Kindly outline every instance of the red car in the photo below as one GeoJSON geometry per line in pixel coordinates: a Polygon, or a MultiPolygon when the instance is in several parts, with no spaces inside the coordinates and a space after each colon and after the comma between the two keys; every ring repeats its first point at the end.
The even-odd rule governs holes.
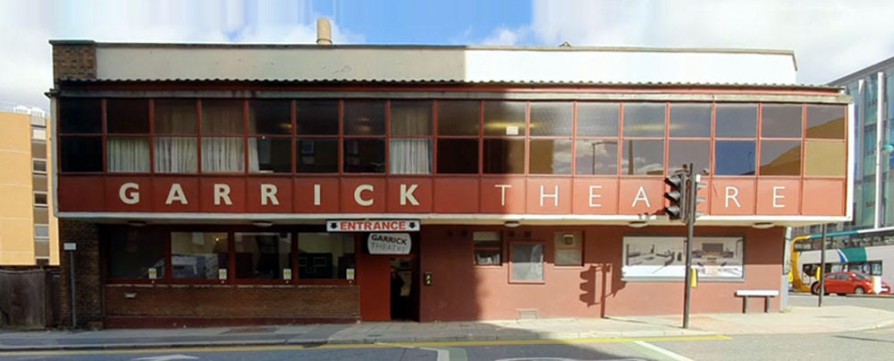
{"type": "MultiPolygon", "coordinates": [[[[825,275],[825,294],[834,293],[838,295],[855,294],[873,294],[873,282],[872,277],[864,273],[849,271],[847,272],[831,272],[825,275]]],[[[881,290],[880,294],[886,294],[890,295],[892,293],[891,288],[888,283],[881,281],[881,290]]],[[[811,293],[818,295],[820,286],[818,282],[814,282],[811,287],[811,293]]]]}

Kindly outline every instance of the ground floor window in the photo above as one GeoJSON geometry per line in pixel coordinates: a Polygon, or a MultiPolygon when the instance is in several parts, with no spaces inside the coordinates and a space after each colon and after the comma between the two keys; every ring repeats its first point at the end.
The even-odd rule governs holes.
{"type": "Polygon", "coordinates": [[[120,229],[107,232],[109,265],[108,270],[109,277],[113,279],[152,279],[163,278],[165,274],[165,245],[167,234],[156,232],[139,231],[135,229],[120,229]]]}
{"type": "Polygon", "coordinates": [[[510,248],[510,281],[515,282],[534,282],[538,283],[544,281],[544,245],[541,243],[519,242],[513,242],[510,248]]]}
{"type": "Polygon", "coordinates": [[[171,237],[171,256],[172,276],[176,279],[196,279],[213,280],[217,279],[224,280],[228,279],[228,233],[192,232],[172,232],[171,237]]]}
{"type": "Polygon", "coordinates": [[[299,253],[298,257],[299,277],[303,279],[353,279],[355,267],[355,253],[353,236],[349,234],[309,233],[298,233],[298,240],[299,253]]]}
{"type": "Polygon", "coordinates": [[[292,251],[292,238],[290,233],[236,233],[235,234],[235,247],[236,279],[268,279],[272,280],[281,279],[289,280],[293,277],[291,271],[292,265],[291,259],[292,251]]]}
{"type": "Polygon", "coordinates": [[[475,265],[491,265],[498,266],[502,264],[502,241],[500,232],[473,232],[474,250],[474,261],[475,265]]]}

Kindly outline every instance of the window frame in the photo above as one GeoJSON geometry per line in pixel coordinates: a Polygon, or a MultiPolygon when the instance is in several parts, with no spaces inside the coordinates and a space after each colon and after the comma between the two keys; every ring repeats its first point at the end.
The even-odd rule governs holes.
{"type": "Polygon", "coordinates": [[[48,174],[48,160],[43,158],[32,158],[32,173],[35,174],[39,174],[44,175],[48,174]],[[36,165],[40,163],[44,164],[43,165],[43,170],[38,170],[36,166],[36,165]]]}
{"type": "Polygon", "coordinates": [[[509,242],[508,252],[509,256],[507,260],[508,266],[507,278],[509,284],[545,284],[547,280],[546,270],[547,256],[546,258],[547,249],[546,242],[542,241],[526,240],[514,240],[509,242]],[[539,246],[541,249],[541,257],[540,266],[541,280],[520,280],[514,278],[513,268],[513,264],[516,263],[513,259],[513,255],[515,254],[515,246],[520,246],[523,245],[530,245],[535,247],[539,246]]]}
{"type": "Polygon", "coordinates": [[[580,269],[586,264],[585,255],[585,236],[586,232],[578,230],[572,231],[558,231],[554,232],[553,250],[552,255],[554,268],[559,269],[580,269]],[[560,250],[564,250],[559,245],[559,238],[560,234],[563,238],[569,234],[574,235],[578,242],[576,249],[578,251],[580,258],[580,262],[577,264],[558,264],[558,255],[560,250]]]}
{"type": "Polygon", "coordinates": [[[47,191],[33,191],[32,202],[33,200],[33,206],[39,208],[48,208],[49,206],[50,201],[49,199],[49,195],[47,191]],[[37,200],[38,195],[42,195],[45,199],[46,201],[42,203],[38,202],[38,198],[37,200]]]}
{"type": "Polygon", "coordinates": [[[496,231],[481,230],[470,232],[472,244],[472,264],[474,267],[491,268],[502,268],[506,263],[505,259],[506,251],[506,238],[503,231],[496,231]],[[475,233],[495,233],[499,238],[499,247],[495,246],[479,246],[476,244],[475,233]],[[499,255],[499,263],[493,264],[484,264],[478,263],[478,254],[479,250],[484,251],[497,251],[499,255]]]}

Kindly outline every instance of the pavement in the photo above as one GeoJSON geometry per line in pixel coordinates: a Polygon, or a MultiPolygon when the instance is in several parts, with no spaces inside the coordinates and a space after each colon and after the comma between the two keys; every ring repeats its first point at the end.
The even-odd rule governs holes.
{"type": "Polygon", "coordinates": [[[894,312],[865,307],[849,306],[800,307],[794,306],[783,312],[769,313],[753,313],[695,314],[690,316],[689,329],[682,328],[682,315],[593,318],[534,319],[472,322],[367,322],[351,324],[324,324],[170,329],[60,330],[22,331],[0,329],[0,352],[24,351],[131,349],[191,347],[295,345],[315,346],[329,344],[459,342],[496,341],[515,341],[535,343],[539,340],[562,340],[671,337],[758,334],[825,333],[857,331],[894,326],[894,312]]]}

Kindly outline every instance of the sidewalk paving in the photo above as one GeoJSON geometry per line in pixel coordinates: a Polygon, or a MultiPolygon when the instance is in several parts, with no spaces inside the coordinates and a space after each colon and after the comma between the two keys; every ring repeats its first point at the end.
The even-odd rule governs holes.
{"type": "Polygon", "coordinates": [[[894,326],[894,312],[856,306],[827,306],[822,308],[810,307],[793,307],[784,313],[714,314],[698,314],[690,316],[690,328],[682,329],[682,315],[596,318],[575,318],[497,321],[416,323],[412,322],[367,322],[363,323],[170,329],[129,329],[86,331],[0,331],[0,352],[21,351],[77,350],[272,345],[310,345],[375,343],[540,340],[565,340],[599,338],[629,338],[755,334],[846,332],[894,326]]]}

